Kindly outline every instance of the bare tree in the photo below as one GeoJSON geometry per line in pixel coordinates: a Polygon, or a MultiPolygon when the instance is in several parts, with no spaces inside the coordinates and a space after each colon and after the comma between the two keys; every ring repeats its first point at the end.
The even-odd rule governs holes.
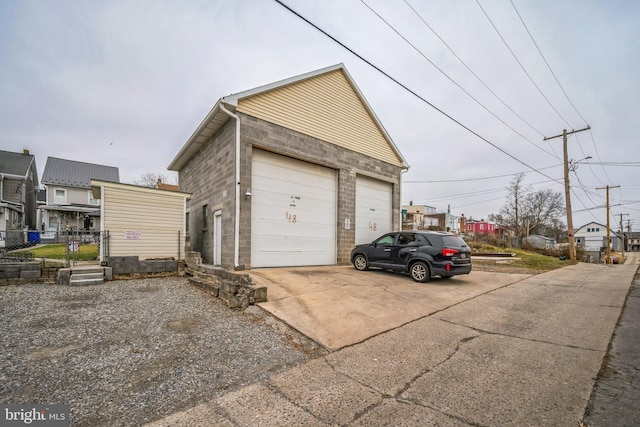
{"type": "Polygon", "coordinates": [[[533,191],[531,187],[523,185],[524,174],[517,174],[510,182],[505,203],[498,214],[489,215],[489,219],[495,222],[499,225],[514,228],[517,236],[521,237],[532,233],[545,235],[550,232],[554,233],[562,224],[559,218],[564,214],[564,207],[562,195],[549,189],[533,191]]]}
{"type": "Polygon", "coordinates": [[[565,212],[562,193],[554,192],[550,189],[546,189],[528,193],[524,199],[523,219],[527,223],[529,230],[529,234],[543,234],[546,228],[551,228],[565,212]]]}
{"type": "Polygon", "coordinates": [[[515,230],[518,237],[522,236],[524,229],[524,224],[522,212],[524,198],[527,193],[531,191],[530,186],[525,187],[523,182],[524,178],[523,173],[514,176],[507,188],[507,197],[505,203],[497,215],[493,214],[489,215],[489,220],[496,222],[499,225],[512,228],[515,230]]]}
{"type": "Polygon", "coordinates": [[[134,184],[141,186],[153,188],[157,188],[159,182],[164,183],[171,183],[168,177],[163,174],[159,174],[151,172],[147,172],[142,174],[138,180],[134,180],[134,184]]]}

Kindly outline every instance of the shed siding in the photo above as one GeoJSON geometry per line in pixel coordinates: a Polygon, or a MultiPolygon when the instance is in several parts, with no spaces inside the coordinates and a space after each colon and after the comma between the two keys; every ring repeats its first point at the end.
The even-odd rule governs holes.
{"type": "Polygon", "coordinates": [[[177,197],[171,194],[149,193],[135,189],[105,186],[104,191],[104,230],[108,230],[110,234],[109,249],[111,254],[119,256],[137,256],[141,259],[175,257],[176,259],[184,257],[184,250],[178,248],[184,248],[184,197],[177,197]],[[125,231],[139,232],[140,239],[125,239],[125,231]]]}
{"type": "Polygon", "coordinates": [[[336,71],[240,100],[237,107],[238,111],[299,132],[397,166],[401,166],[402,162],[341,70],[336,71]]]}

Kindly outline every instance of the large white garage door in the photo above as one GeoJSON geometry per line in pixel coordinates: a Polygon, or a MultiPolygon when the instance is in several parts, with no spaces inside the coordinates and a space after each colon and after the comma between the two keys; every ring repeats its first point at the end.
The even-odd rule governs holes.
{"type": "Polygon", "coordinates": [[[392,231],[392,187],[390,183],[385,182],[365,177],[359,176],[356,179],[356,214],[355,243],[358,244],[370,242],[385,233],[392,231]]]}
{"type": "Polygon", "coordinates": [[[301,266],[308,265],[331,265],[336,263],[336,175],[334,170],[260,150],[254,150],[252,163],[251,258],[251,267],[301,266]]]}

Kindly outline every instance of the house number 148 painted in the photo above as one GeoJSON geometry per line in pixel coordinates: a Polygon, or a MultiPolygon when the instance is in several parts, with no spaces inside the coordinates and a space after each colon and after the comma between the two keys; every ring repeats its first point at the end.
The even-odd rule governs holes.
{"type": "Polygon", "coordinates": [[[297,221],[296,215],[294,214],[292,214],[287,211],[285,214],[285,215],[287,222],[292,223],[296,223],[297,221]]]}

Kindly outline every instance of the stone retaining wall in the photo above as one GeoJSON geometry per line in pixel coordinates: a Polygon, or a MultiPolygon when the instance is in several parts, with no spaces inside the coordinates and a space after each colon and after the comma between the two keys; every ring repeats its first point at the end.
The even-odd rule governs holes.
{"type": "Polygon", "coordinates": [[[26,261],[24,262],[0,263],[0,285],[15,285],[31,283],[48,283],[52,284],[56,282],[58,267],[43,267],[41,261],[26,261]]]}
{"type": "Polygon", "coordinates": [[[267,301],[267,288],[255,285],[248,274],[231,271],[226,270],[220,267],[203,264],[199,252],[190,251],[186,253],[186,265],[185,272],[191,276],[189,281],[194,285],[225,301],[228,307],[233,308],[245,308],[255,303],[267,301]]]}

